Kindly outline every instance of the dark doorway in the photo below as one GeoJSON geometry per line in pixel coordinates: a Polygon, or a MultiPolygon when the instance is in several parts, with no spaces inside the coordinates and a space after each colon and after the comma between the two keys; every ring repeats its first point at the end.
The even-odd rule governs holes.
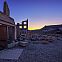
{"type": "Polygon", "coordinates": [[[7,29],[5,25],[0,25],[0,47],[1,47],[5,48],[7,45],[7,29]]]}

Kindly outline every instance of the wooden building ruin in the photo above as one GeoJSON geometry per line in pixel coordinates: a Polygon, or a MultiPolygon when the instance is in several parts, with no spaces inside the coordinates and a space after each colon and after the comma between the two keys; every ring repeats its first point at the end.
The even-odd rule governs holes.
{"type": "Polygon", "coordinates": [[[16,33],[17,31],[17,37],[20,37],[20,35],[26,36],[28,33],[28,19],[24,21],[23,20],[21,24],[19,23],[18,22],[16,26],[17,28],[16,33]]]}
{"type": "Polygon", "coordinates": [[[5,48],[9,45],[8,44],[12,43],[13,40],[15,40],[15,36],[16,38],[15,33],[15,24],[14,19],[10,17],[10,11],[8,5],[6,1],[4,1],[4,3],[3,12],[0,11],[0,47],[5,48]]]}

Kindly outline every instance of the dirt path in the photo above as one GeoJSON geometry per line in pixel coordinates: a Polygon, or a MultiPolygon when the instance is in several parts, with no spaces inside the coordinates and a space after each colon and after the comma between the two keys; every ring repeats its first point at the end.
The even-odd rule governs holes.
{"type": "Polygon", "coordinates": [[[62,62],[62,41],[58,41],[60,40],[47,44],[31,44],[28,46],[26,48],[23,52],[20,59],[21,62],[62,62]]]}

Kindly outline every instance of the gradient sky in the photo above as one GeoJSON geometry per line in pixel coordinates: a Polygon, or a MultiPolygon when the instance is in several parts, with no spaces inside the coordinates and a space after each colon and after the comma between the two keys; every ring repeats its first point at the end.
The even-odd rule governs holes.
{"type": "MultiPolygon", "coordinates": [[[[14,17],[15,22],[17,23],[17,22],[21,23],[22,21],[27,19],[28,17],[29,23],[29,29],[39,29],[46,25],[58,24],[62,24],[62,0],[7,0],[8,5],[10,9],[10,14],[13,19],[14,17]]],[[[4,0],[0,0],[0,11],[3,11],[3,4],[4,0]]]]}

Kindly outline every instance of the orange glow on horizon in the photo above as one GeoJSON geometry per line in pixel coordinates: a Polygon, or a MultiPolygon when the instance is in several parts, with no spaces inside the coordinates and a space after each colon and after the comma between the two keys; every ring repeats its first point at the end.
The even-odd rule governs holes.
{"type": "Polygon", "coordinates": [[[44,27],[44,24],[41,22],[35,21],[37,22],[29,22],[29,26],[28,30],[35,30],[40,29],[44,27]],[[41,25],[41,23],[42,23],[42,24],[41,25]]]}
{"type": "MultiPolygon", "coordinates": [[[[37,28],[29,27],[28,30],[36,30],[37,28]]],[[[38,29],[39,29],[40,28],[38,28],[38,29]]]]}
{"type": "Polygon", "coordinates": [[[29,27],[28,30],[35,30],[43,28],[44,27],[29,27]]]}

